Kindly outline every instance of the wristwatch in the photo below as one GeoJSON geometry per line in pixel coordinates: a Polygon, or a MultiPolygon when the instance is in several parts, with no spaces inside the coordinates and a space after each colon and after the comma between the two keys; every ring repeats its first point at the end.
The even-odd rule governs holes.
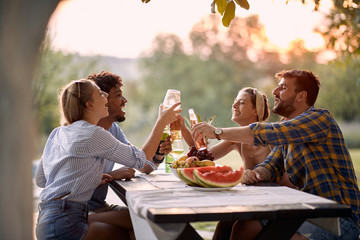
{"type": "Polygon", "coordinates": [[[214,131],[215,135],[218,140],[221,140],[220,135],[221,134],[223,133],[223,130],[219,128],[216,128],[214,131]]]}

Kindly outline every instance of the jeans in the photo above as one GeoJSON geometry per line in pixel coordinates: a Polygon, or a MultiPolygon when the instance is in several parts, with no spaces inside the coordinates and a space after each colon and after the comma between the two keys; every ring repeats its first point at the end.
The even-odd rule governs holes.
{"type": "Polygon", "coordinates": [[[340,223],[341,235],[342,236],[338,236],[331,233],[327,231],[322,228],[315,225],[309,222],[304,222],[298,230],[297,232],[305,236],[310,240],[355,240],[359,239],[360,232],[360,228],[359,227],[353,218],[347,217],[349,218],[339,218],[340,223]]]}
{"type": "Polygon", "coordinates": [[[88,230],[87,217],[88,212],[87,205],[82,203],[78,202],[63,200],[51,200],[39,204],[39,214],[36,229],[36,235],[38,240],[80,240],[84,237],[88,230]]]}

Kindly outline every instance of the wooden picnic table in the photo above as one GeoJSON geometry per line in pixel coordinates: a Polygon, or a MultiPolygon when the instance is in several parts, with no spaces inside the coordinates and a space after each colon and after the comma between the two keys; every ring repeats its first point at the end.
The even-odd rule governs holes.
{"type": "MultiPolygon", "coordinates": [[[[175,239],[202,239],[192,227],[189,222],[209,221],[255,220],[266,219],[270,221],[258,235],[256,239],[274,239],[281,240],[290,239],[291,237],[306,219],[346,217],[351,216],[351,207],[323,198],[285,187],[277,186],[237,186],[229,190],[220,192],[206,191],[197,191],[187,186],[171,174],[155,173],[150,175],[140,174],[128,181],[117,180],[109,184],[123,202],[128,205],[132,213],[149,222],[150,228],[154,230],[154,224],[160,226],[168,224],[185,224],[175,239]],[[198,201],[205,201],[204,203],[198,201]]],[[[135,235],[142,233],[134,225],[135,235]]]]}

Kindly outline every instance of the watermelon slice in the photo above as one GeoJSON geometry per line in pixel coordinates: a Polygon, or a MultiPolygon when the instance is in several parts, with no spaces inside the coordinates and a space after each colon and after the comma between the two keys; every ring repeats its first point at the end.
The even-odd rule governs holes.
{"type": "Polygon", "coordinates": [[[200,169],[203,171],[209,171],[214,170],[215,167],[213,166],[210,166],[206,167],[201,167],[183,168],[177,168],[177,171],[179,178],[187,184],[191,186],[200,186],[194,177],[193,172],[195,169],[200,169]]]}
{"type": "Polygon", "coordinates": [[[227,187],[232,187],[240,183],[243,175],[244,170],[242,166],[240,170],[232,170],[231,167],[225,166],[221,166],[223,167],[213,167],[217,169],[210,170],[196,169],[193,170],[193,175],[198,184],[204,187],[220,188],[227,187]]]}

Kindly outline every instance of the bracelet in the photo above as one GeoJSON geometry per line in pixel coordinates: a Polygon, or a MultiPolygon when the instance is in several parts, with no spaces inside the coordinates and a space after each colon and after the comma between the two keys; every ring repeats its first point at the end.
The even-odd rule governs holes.
{"type": "Polygon", "coordinates": [[[164,155],[161,160],[159,160],[155,159],[155,155],[152,159],[154,163],[159,164],[163,163],[164,159],[164,155]]]}

